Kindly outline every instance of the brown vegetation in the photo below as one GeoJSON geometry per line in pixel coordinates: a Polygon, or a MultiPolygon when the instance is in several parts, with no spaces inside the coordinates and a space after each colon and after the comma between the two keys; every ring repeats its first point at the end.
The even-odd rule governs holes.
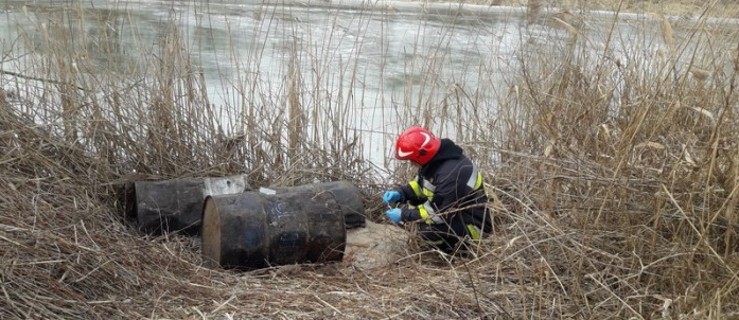
{"type": "MultiPolygon", "coordinates": [[[[59,16],[44,27],[47,37],[21,40],[40,42],[41,55],[23,65],[25,75],[6,72],[0,102],[0,318],[71,319],[148,318],[200,319],[207,318],[300,318],[545,319],[727,319],[739,317],[739,263],[737,202],[739,198],[738,90],[739,48],[719,47],[737,36],[696,24],[695,36],[709,38],[695,52],[673,37],[670,22],[664,21],[662,31],[667,47],[646,62],[605,52],[595,57],[577,43],[585,37],[577,26],[562,21],[571,36],[557,51],[541,53],[533,47],[520,57],[523,67],[496,102],[503,108],[494,116],[477,116],[486,104],[461,84],[444,99],[410,102],[403,114],[417,114],[402,121],[441,126],[430,118],[442,111],[475,121],[455,125],[459,140],[490,174],[487,186],[499,226],[469,258],[453,259],[417,249],[387,268],[358,270],[345,263],[277,267],[243,273],[204,268],[196,240],[172,234],[147,238],[125,225],[117,197],[117,185],[134,179],[250,173],[250,185],[291,185],[322,180],[350,179],[363,188],[372,220],[380,221],[379,192],[385,184],[362,157],[361,133],[348,128],[347,109],[352,107],[318,87],[304,88],[300,72],[293,72],[278,96],[265,91],[256,77],[234,84],[233,106],[212,106],[205,91],[206,82],[175,27],[160,37],[157,49],[143,65],[125,70],[142,73],[119,78],[123,66],[87,59],[90,50],[110,50],[104,34],[82,47],[71,35],[82,35],[59,16]],[[27,85],[29,76],[37,79],[35,88],[27,85]]],[[[326,69],[320,61],[303,61],[326,69]]]]}

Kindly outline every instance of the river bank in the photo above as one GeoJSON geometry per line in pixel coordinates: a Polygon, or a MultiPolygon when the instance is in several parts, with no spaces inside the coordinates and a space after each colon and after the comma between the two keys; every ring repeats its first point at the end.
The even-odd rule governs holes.
{"type": "Polygon", "coordinates": [[[636,0],[603,0],[589,1],[567,0],[553,0],[548,1],[536,0],[473,0],[471,1],[462,1],[465,3],[474,3],[495,6],[554,7],[570,11],[589,10],[620,11],[626,13],[654,13],[678,16],[688,18],[697,18],[707,9],[708,15],[714,17],[734,18],[739,16],[739,3],[732,1],[713,1],[691,0],[658,1],[636,0]],[[715,2],[710,8],[706,6],[715,2]]]}
{"type": "MultiPolygon", "coordinates": [[[[596,1],[579,4],[575,1],[477,0],[463,0],[457,1],[437,0],[388,0],[374,1],[352,0],[266,0],[243,3],[245,5],[256,5],[295,6],[315,8],[338,8],[361,11],[368,10],[376,10],[395,13],[416,13],[450,15],[462,15],[466,18],[500,16],[516,19],[524,18],[529,23],[545,24],[554,17],[569,23],[571,19],[579,20],[598,19],[609,19],[617,16],[622,20],[658,21],[665,20],[675,23],[685,23],[690,24],[703,21],[709,25],[739,25],[739,3],[706,4],[702,1],[687,0],[683,1],[669,1],[669,3],[654,3],[650,1],[618,1],[614,0],[596,1]]],[[[217,9],[218,5],[208,4],[209,9],[217,9]]],[[[224,9],[230,5],[224,4],[224,9]]]]}

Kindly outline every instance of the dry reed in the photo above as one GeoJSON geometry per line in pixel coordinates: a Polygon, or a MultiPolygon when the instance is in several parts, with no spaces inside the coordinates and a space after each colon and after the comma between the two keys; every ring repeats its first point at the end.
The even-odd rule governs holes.
{"type": "MultiPolygon", "coordinates": [[[[443,99],[406,95],[402,124],[421,123],[455,136],[489,173],[488,192],[497,200],[490,203],[499,226],[469,257],[454,259],[418,249],[394,265],[370,270],[355,270],[345,264],[284,266],[244,273],[203,268],[195,239],[174,235],[148,238],[133,231],[121,217],[116,186],[135,179],[250,173],[251,184],[298,184],[316,180],[351,179],[364,188],[371,217],[382,215],[377,194],[387,184],[363,158],[361,133],[348,128],[347,110],[354,106],[324,92],[328,79],[315,79],[308,88],[306,78],[295,65],[276,94],[257,75],[259,58],[235,63],[246,76],[233,85],[233,105],[212,106],[203,76],[175,24],[162,33],[148,60],[119,66],[92,59],[90,49],[119,54],[103,34],[93,38],[72,39],[83,32],[64,20],[72,16],[117,22],[115,13],[93,17],[77,4],[60,11],[49,10],[46,28],[39,58],[25,67],[30,76],[7,72],[0,95],[0,274],[0,318],[89,319],[119,318],[238,319],[394,318],[567,319],[615,318],[656,319],[726,319],[739,317],[739,267],[736,206],[739,199],[739,156],[736,76],[739,69],[739,51],[721,50],[709,40],[699,52],[680,42],[669,24],[661,23],[670,53],[667,59],[639,62],[640,56],[592,57],[577,26],[567,23],[570,37],[557,53],[521,55],[522,69],[512,78],[509,92],[500,95],[501,113],[480,115],[485,96],[462,85],[440,88],[434,76],[435,61],[417,61],[426,67],[421,85],[447,92],[443,99]],[[115,72],[94,72],[122,68],[136,75],[120,78],[115,72]],[[445,124],[434,117],[441,109],[451,120],[445,124]],[[691,68],[679,68],[680,59],[689,59],[691,68]]],[[[323,70],[331,65],[322,61],[293,60],[323,70]]],[[[712,32],[699,24],[694,34],[712,32]]]]}

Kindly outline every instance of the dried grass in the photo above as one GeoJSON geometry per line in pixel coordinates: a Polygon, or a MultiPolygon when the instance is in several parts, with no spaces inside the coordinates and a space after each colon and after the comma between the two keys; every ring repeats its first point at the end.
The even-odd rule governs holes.
{"type": "MultiPolygon", "coordinates": [[[[614,59],[591,60],[576,36],[559,52],[523,57],[524,70],[511,78],[511,91],[499,101],[507,108],[494,119],[478,114],[480,100],[461,86],[448,95],[450,113],[459,113],[458,139],[491,175],[487,185],[498,229],[468,257],[452,258],[423,250],[413,242],[414,251],[391,266],[359,271],[348,263],[285,266],[244,273],[204,269],[196,240],[175,235],[148,237],[136,233],[121,217],[116,186],[133,179],[250,173],[251,184],[295,184],[321,179],[351,179],[364,188],[371,217],[379,218],[378,191],[385,184],[362,158],[360,133],[346,129],[345,109],[320,98],[320,88],[301,89],[301,75],[294,73],[277,97],[262,92],[257,78],[234,84],[239,107],[217,109],[209,103],[204,81],[175,28],[161,38],[159,58],[139,82],[125,83],[111,74],[94,80],[80,70],[101,67],[86,60],[76,60],[76,68],[61,68],[85,52],[58,36],[47,40],[45,58],[27,67],[29,73],[45,75],[36,88],[19,87],[0,94],[0,318],[89,319],[124,318],[230,319],[403,318],[559,319],[624,318],[649,319],[728,319],[739,316],[739,267],[736,205],[739,198],[739,153],[736,76],[739,69],[737,52],[706,46],[711,58],[689,57],[710,75],[696,80],[674,66],[686,49],[671,35],[673,59],[647,62],[657,67],[645,71],[640,63],[621,63],[614,59]],[[237,116],[238,123],[221,122],[223,115],[237,116]],[[330,114],[331,121],[322,120],[318,113],[330,114]],[[307,99],[319,109],[307,109],[307,99]],[[607,76],[616,72],[623,81],[607,76]]],[[[404,119],[444,127],[432,119],[438,102],[431,99],[408,104],[426,118],[404,119]]],[[[25,77],[12,73],[8,86],[25,83],[25,77]]]]}

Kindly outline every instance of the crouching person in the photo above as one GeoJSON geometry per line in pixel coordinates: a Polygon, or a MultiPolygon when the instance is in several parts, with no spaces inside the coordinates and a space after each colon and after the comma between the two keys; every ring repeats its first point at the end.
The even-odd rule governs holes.
{"type": "Polygon", "coordinates": [[[492,232],[492,220],[486,205],[488,201],[483,185],[482,176],[478,169],[463,152],[462,148],[449,139],[439,139],[425,128],[413,127],[403,132],[397,139],[395,147],[395,158],[402,160],[407,160],[419,168],[417,178],[384,193],[383,202],[390,205],[404,203],[409,206],[394,208],[386,211],[386,216],[395,223],[415,221],[419,221],[419,232],[424,241],[429,245],[449,254],[453,254],[470,244],[469,240],[478,240],[492,232]]]}

